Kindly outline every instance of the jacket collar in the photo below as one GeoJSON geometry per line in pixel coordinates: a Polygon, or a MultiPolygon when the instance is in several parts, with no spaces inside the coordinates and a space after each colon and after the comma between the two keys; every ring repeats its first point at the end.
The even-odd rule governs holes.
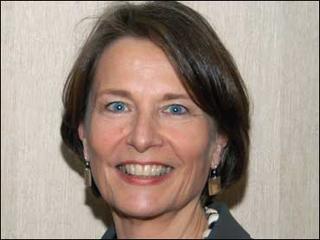
{"type": "MultiPolygon", "coordinates": [[[[219,217],[218,221],[214,224],[213,229],[207,239],[250,239],[250,236],[235,219],[234,219],[229,210],[225,204],[220,202],[214,202],[208,205],[209,208],[213,208],[218,211],[219,215],[219,217]]],[[[102,239],[117,239],[116,234],[114,226],[110,226],[102,237],[102,239]]]]}

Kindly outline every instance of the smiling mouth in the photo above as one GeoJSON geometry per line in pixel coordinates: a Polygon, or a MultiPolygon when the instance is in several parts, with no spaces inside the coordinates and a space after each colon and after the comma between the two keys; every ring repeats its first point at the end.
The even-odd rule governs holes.
{"type": "Polygon", "coordinates": [[[121,164],[117,166],[117,169],[121,171],[123,173],[130,176],[133,176],[145,178],[156,177],[163,176],[169,173],[173,170],[173,167],[163,165],[159,165],[151,164],[150,165],[146,164],[140,165],[142,164],[121,164]]]}

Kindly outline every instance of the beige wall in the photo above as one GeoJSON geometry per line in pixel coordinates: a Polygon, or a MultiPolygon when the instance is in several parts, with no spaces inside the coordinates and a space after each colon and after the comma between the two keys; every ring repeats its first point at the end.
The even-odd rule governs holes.
{"type": "MultiPolygon", "coordinates": [[[[243,226],[256,238],[278,238],[319,237],[319,66],[319,2],[188,2],[186,4],[201,12],[212,24],[233,55],[247,84],[253,104],[252,111],[252,147],[248,176],[221,197],[232,206],[232,212],[243,226]]],[[[86,16],[98,14],[107,3],[99,2],[1,2],[1,238],[100,238],[109,219],[103,202],[86,193],[81,175],[82,166],[72,159],[72,155],[62,146],[59,131],[61,115],[61,93],[64,80],[79,47],[90,27],[91,20],[79,21],[86,16]]]]}

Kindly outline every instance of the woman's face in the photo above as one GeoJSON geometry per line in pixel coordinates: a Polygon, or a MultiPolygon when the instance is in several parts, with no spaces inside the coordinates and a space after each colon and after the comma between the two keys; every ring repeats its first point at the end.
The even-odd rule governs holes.
{"type": "Polygon", "coordinates": [[[90,162],[94,179],[103,197],[113,209],[129,216],[140,218],[150,217],[177,210],[191,202],[197,202],[205,185],[210,166],[217,164],[219,160],[216,131],[212,120],[191,100],[163,51],[149,40],[126,37],[116,41],[105,50],[97,66],[94,85],[92,89],[89,111],[85,123],[79,126],[79,134],[82,140],[86,139],[85,152],[90,162]]]}

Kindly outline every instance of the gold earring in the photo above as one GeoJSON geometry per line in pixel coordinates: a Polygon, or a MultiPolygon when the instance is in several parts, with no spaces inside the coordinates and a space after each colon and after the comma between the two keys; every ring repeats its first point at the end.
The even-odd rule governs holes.
{"type": "Polygon", "coordinates": [[[208,188],[209,196],[211,196],[215,195],[221,191],[221,178],[218,174],[217,167],[211,169],[209,178],[208,183],[208,188]]]}

